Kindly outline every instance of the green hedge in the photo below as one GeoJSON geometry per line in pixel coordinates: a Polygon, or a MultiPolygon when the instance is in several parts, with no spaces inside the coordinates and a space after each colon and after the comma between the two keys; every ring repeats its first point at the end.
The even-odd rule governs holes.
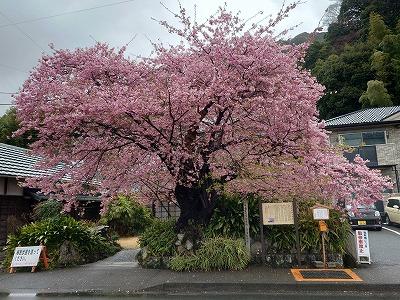
{"type": "Polygon", "coordinates": [[[43,201],[39,203],[34,207],[33,212],[33,218],[36,220],[44,220],[44,219],[57,217],[61,215],[63,206],[61,201],[60,201],[53,199],[48,199],[50,200],[43,201]]]}
{"type": "Polygon", "coordinates": [[[67,216],[61,216],[54,218],[50,218],[28,224],[19,229],[17,233],[8,237],[7,244],[5,248],[6,252],[6,257],[2,265],[8,267],[12,258],[16,246],[30,246],[43,244],[47,247],[52,268],[58,266],[58,262],[59,250],[64,241],[68,241],[72,243],[79,252],[82,258],[82,263],[92,262],[109,256],[117,252],[120,248],[112,241],[108,241],[97,233],[85,223],[77,221],[71,217],[67,216]]]}
{"type": "Polygon", "coordinates": [[[220,237],[213,237],[205,240],[195,254],[190,256],[176,256],[171,259],[170,264],[170,268],[175,271],[204,270],[202,271],[219,270],[240,270],[246,268],[250,261],[250,256],[245,247],[244,241],[241,239],[235,239],[220,237]]]}
{"type": "MultiPolygon", "coordinates": [[[[314,205],[316,201],[306,201],[299,204],[299,230],[301,251],[305,253],[320,253],[322,250],[322,243],[317,221],[314,221],[310,207],[314,205]]],[[[326,244],[328,253],[343,254],[345,253],[346,242],[350,228],[350,226],[346,218],[343,218],[342,213],[336,210],[330,210],[330,219],[326,221],[329,229],[326,236],[326,244]]],[[[268,250],[269,253],[277,253],[281,254],[293,252],[295,251],[295,230],[294,225],[282,225],[278,226],[266,226],[266,239],[269,245],[268,250]]]]}
{"type": "Polygon", "coordinates": [[[128,196],[120,195],[110,203],[108,208],[105,214],[101,217],[100,223],[108,226],[120,235],[135,235],[140,234],[150,225],[152,221],[152,217],[151,212],[148,208],[136,202],[134,196],[128,196]]]}
{"type": "Polygon", "coordinates": [[[150,226],[148,226],[139,239],[141,248],[146,247],[149,255],[154,256],[171,256],[175,254],[175,243],[177,239],[177,235],[174,228],[175,224],[175,220],[161,220],[155,219],[150,226]]]}
{"type": "MultiPolygon", "coordinates": [[[[209,224],[205,230],[205,235],[209,237],[223,236],[231,238],[242,238],[244,234],[243,207],[243,200],[240,196],[234,195],[224,195],[219,201],[209,224]]],[[[313,219],[310,207],[316,204],[316,200],[299,201],[299,224],[300,240],[302,252],[315,253],[319,253],[322,247],[320,235],[317,222],[313,219]]],[[[330,210],[330,218],[327,222],[329,230],[327,234],[327,250],[332,253],[343,254],[345,251],[345,244],[350,227],[346,219],[342,217],[342,212],[335,210],[330,210]]],[[[293,225],[280,225],[278,226],[265,226],[265,237],[269,245],[268,252],[273,253],[289,253],[295,250],[295,231],[293,225]]],[[[249,197],[249,212],[250,236],[255,240],[259,240],[259,218],[258,199],[255,197],[249,197]]]]}
{"type": "MultiPolygon", "coordinates": [[[[244,233],[243,204],[243,197],[238,195],[224,194],[219,198],[209,223],[205,229],[205,235],[209,237],[224,236],[234,238],[242,238],[244,233]]],[[[250,236],[255,237],[259,236],[259,217],[258,198],[252,196],[248,196],[249,218],[250,232],[250,236]]]]}

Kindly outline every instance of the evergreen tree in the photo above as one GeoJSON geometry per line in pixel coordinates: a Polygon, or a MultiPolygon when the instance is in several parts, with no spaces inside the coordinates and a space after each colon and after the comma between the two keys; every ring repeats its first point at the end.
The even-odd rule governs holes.
{"type": "Polygon", "coordinates": [[[32,132],[24,134],[21,136],[13,137],[13,133],[20,128],[20,126],[16,116],[16,108],[10,108],[4,115],[0,117],[0,143],[4,143],[7,144],[21,147],[26,148],[35,140],[35,133],[33,138],[29,138],[32,136],[32,132]]]}
{"type": "MultiPolygon", "coordinates": [[[[374,100],[372,106],[383,105],[388,105],[390,99],[396,105],[400,103],[400,1],[384,0],[343,0],[337,20],[329,25],[324,41],[316,41],[310,46],[304,63],[304,67],[311,70],[312,74],[317,77],[318,81],[326,86],[326,93],[320,100],[318,104],[321,118],[326,119],[360,109],[363,102],[358,102],[361,96],[363,100],[368,93],[366,89],[370,80],[380,81],[380,84],[372,84],[382,95],[386,95],[374,100]]],[[[371,106],[367,100],[366,106],[371,106]]]]}
{"type": "Polygon", "coordinates": [[[358,101],[365,88],[367,82],[373,79],[373,73],[371,69],[370,59],[374,50],[367,43],[360,43],[353,46],[346,46],[343,52],[339,55],[335,54],[330,55],[327,59],[323,59],[318,60],[312,72],[326,88],[326,94],[318,101],[318,107],[322,118],[327,119],[360,109],[361,105],[358,101]]]}
{"type": "Polygon", "coordinates": [[[362,105],[363,108],[372,107],[379,107],[392,106],[393,104],[390,98],[391,98],[389,94],[382,81],[372,80],[367,82],[367,87],[368,85],[367,91],[363,93],[359,100],[362,105]]]}
{"type": "Polygon", "coordinates": [[[381,43],[385,36],[391,33],[390,31],[385,24],[383,20],[382,16],[376,13],[371,13],[370,17],[369,26],[368,42],[374,47],[378,47],[380,43],[381,43]]]}

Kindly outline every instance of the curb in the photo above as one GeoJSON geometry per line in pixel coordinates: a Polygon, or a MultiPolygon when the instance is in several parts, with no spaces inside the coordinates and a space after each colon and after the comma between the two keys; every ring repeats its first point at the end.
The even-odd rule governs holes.
{"type": "Polygon", "coordinates": [[[176,296],[180,295],[185,296],[224,295],[244,295],[248,296],[265,295],[297,295],[301,294],[306,295],[308,294],[313,295],[343,295],[391,295],[400,296],[400,285],[383,284],[341,283],[330,282],[317,284],[313,283],[295,283],[281,284],[267,283],[263,284],[257,283],[165,283],[141,290],[95,290],[44,292],[38,292],[35,296],[42,297],[53,297],[62,296],[66,297],[81,296],[117,296],[121,297],[126,296],[176,296]]]}
{"type": "Polygon", "coordinates": [[[199,293],[205,293],[218,292],[222,291],[226,293],[261,293],[273,291],[276,292],[306,292],[304,291],[316,292],[320,291],[327,292],[333,291],[350,292],[360,292],[360,290],[367,292],[393,292],[400,293],[400,285],[392,284],[368,284],[360,282],[324,282],[320,283],[306,282],[298,282],[296,283],[166,283],[154,286],[143,290],[145,292],[156,292],[163,293],[186,292],[190,293],[194,292],[199,293]]]}

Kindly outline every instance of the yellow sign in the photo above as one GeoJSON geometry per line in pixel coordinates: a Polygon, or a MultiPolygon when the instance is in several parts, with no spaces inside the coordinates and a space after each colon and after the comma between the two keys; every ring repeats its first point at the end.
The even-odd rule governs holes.
{"type": "Polygon", "coordinates": [[[327,232],[328,230],[327,223],[326,225],[325,221],[321,220],[319,220],[319,230],[322,232],[327,232]]]}
{"type": "Polygon", "coordinates": [[[277,225],[294,224],[293,207],[293,202],[286,202],[284,203],[262,203],[263,223],[265,225],[277,225]]]}

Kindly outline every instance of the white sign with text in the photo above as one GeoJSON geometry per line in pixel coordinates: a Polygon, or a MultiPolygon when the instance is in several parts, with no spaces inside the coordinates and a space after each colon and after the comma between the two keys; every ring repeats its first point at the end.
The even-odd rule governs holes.
{"type": "Polygon", "coordinates": [[[262,209],[263,225],[277,225],[294,224],[293,206],[293,202],[285,202],[283,203],[262,203],[262,209]]]}
{"type": "Polygon", "coordinates": [[[329,220],[329,210],[328,208],[324,208],[320,207],[322,208],[314,208],[313,211],[313,216],[314,220],[329,220]]]}
{"type": "Polygon", "coordinates": [[[369,241],[368,231],[366,230],[356,230],[356,236],[355,234],[356,241],[357,255],[357,259],[358,263],[363,264],[371,264],[370,250],[369,241]]]}
{"type": "Polygon", "coordinates": [[[29,246],[27,247],[16,247],[14,253],[13,260],[12,258],[11,266],[12,268],[17,267],[30,267],[37,266],[43,246],[29,246]]]}

